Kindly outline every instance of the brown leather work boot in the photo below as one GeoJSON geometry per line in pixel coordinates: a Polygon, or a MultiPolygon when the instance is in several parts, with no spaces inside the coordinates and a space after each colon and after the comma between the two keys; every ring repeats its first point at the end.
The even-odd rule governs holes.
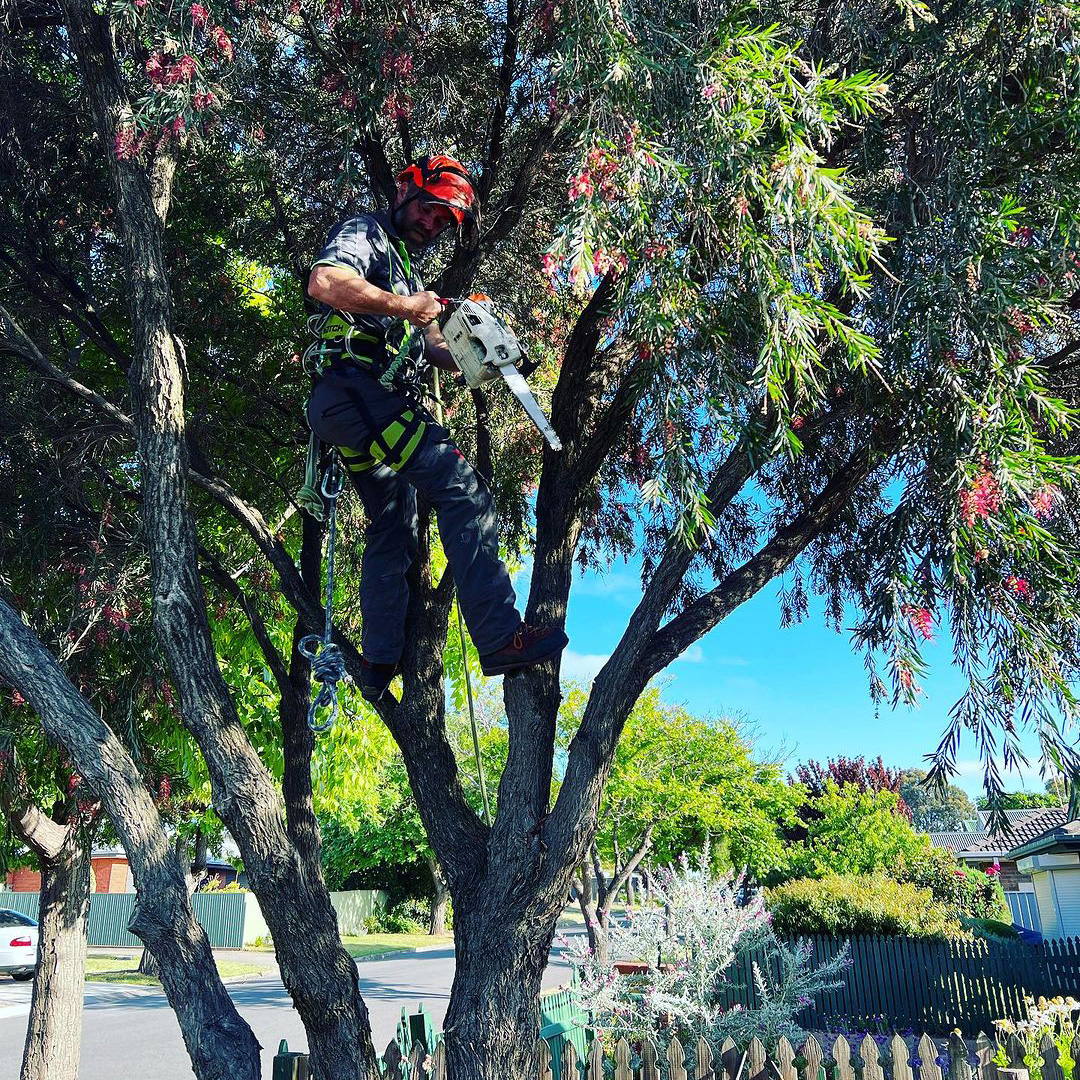
{"type": "Polygon", "coordinates": [[[483,672],[486,676],[494,676],[540,663],[555,656],[567,646],[568,638],[564,631],[557,626],[533,627],[522,623],[510,642],[498,650],[481,656],[480,661],[483,672]]]}

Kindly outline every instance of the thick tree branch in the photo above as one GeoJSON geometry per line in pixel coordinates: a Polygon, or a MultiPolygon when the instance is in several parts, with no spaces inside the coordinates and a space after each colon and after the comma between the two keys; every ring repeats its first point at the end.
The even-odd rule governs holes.
{"type": "Polygon", "coordinates": [[[65,748],[81,776],[104,805],[129,858],[142,900],[137,906],[130,926],[161,962],[162,980],[171,1006],[176,1011],[199,1080],[260,1080],[259,1047],[249,1027],[239,1016],[218,975],[208,940],[192,911],[182,868],[163,830],[157,810],[128,752],[64,674],[57,662],[8,604],[0,599],[0,674],[19,690],[40,716],[46,735],[65,748]]]}
{"type": "Polygon", "coordinates": [[[618,739],[630,709],[651,678],[792,563],[805,548],[835,522],[860,484],[882,463],[884,450],[865,445],[858,447],[802,512],[775,533],[765,545],[745,563],[725,576],[717,586],[644,641],[632,618],[629,629],[596,679],[580,728],[571,742],[563,785],[548,822],[547,842],[573,855],[580,846],[581,838],[589,833],[618,739]]]}

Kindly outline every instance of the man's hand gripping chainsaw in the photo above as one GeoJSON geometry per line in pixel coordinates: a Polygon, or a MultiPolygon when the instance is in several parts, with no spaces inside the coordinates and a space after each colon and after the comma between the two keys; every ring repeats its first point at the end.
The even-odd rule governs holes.
{"type": "Polygon", "coordinates": [[[529,388],[517,364],[526,358],[515,334],[494,312],[491,300],[479,293],[466,298],[444,299],[444,312],[439,317],[438,322],[448,349],[470,388],[476,388],[484,383],[502,377],[553,450],[562,450],[562,445],[529,388]]]}

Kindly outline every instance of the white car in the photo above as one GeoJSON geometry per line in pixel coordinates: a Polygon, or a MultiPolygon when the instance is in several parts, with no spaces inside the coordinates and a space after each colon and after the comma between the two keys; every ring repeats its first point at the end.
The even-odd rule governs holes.
{"type": "Polygon", "coordinates": [[[10,909],[0,909],[0,973],[9,974],[16,980],[24,981],[32,978],[36,967],[37,959],[38,929],[37,921],[28,916],[10,909]]]}

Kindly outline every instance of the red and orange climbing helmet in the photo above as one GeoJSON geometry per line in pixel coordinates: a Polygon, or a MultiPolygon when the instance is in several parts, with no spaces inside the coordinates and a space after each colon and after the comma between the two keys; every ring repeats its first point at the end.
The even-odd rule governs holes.
{"type": "Polygon", "coordinates": [[[420,159],[400,172],[396,178],[398,183],[411,183],[418,190],[408,198],[421,198],[425,201],[438,203],[447,206],[458,225],[463,231],[463,242],[472,247],[477,238],[479,223],[479,210],[476,193],[469,173],[461,163],[448,155],[441,154],[420,159]]]}

